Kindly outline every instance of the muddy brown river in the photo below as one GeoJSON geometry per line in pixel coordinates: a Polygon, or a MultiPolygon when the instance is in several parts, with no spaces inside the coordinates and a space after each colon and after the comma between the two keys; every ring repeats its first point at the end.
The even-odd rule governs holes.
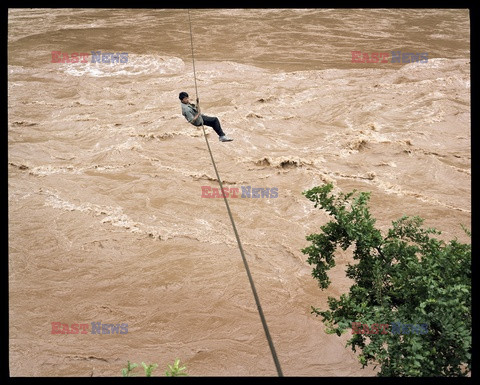
{"type": "MultiPolygon", "coordinates": [[[[191,376],[273,376],[277,374],[223,199],[201,196],[219,186],[201,129],[191,126],[181,114],[178,92],[185,91],[196,99],[187,9],[13,9],[8,9],[8,188],[9,368],[11,376],[119,376],[127,361],[160,364],[154,375],[164,375],[167,366],[179,357],[191,376]],[[87,333],[53,334],[54,325],[88,324],[87,333]],[[124,325],[123,333],[92,333],[98,324],[124,325]]],[[[212,128],[205,128],[224,187],[239,194],[228,199],[284,376],[375,376],[372,366],[362,370],[355,353],[344,346],[349,336],[327,335],[321,320],[310,313],[311,306],[326,308],[328,297],[347,292],[351,284],[343,272],[352,255],[338,252],[337,266],[329,273],[332,285],[321,291],[301,250],[309,244],[304,238],[330,219],[302,195],[303,191],[330,181],[337,191],[371,191],[371,211],[383,232],[401,215],[420,215],[427,226],[442,230],[441,238],[470,242],[460,225],[471,226],[470,13],[468,9],[191,9],[198,93],[203,113],[217,117],[233,142],[221,143],[212,128]],[[247,188],[265,193],[256,198],[241,195],[247,188]]]]}

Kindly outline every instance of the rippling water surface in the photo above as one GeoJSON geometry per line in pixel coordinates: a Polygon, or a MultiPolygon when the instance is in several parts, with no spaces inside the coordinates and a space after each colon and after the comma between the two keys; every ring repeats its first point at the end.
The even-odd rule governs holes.
{"type": "MultiPolygon", "coordinates": [[[[223,200],[201,198],[202,186],[218,187],[202,131],[188,124],[181,114],[177,93],[184,90],[195,96],[187,9],[9,9],[8,16],[9,306],[10,372],[13,376],[118,376],[126,361],[160,363],[158,375],[178,356],[194,376],[276,375],[274,366],[223,200]],[[127,335],[51,335],[51,323],[128,323],[127,335]],[[128,63],[52,63],[52,52],[128,52],[128,63]]],[[[337,190],[371,191],[371,209],[382,231],[403,214],[423,216],[427,226],[440,228],[443,238],[467,241],[460,224],[469,227],[471,218],[470,109],[470,23],[468,9],[197,9],[191,11],[199,95],[204,113],[217,116],[234,142],[220,144],[214,131],[206,130],[225,187],[278,188],[278,198],[233,198],[229,201],[284,374],[288,376],[373,376],[372,368],[362,369],[354,353],[343,346],[348,338],[326,335],[321,320],[310,315],[310,306],[326,307],[327,298],[347,291],[351,283],[343,273],[352,256],[340,253],[337,267],[330,274],[333,283],[327,291],[320,291],[300,250],[308,244],[304,238],[329,220],[300,193],[323,182],[333,182],[337,190]],[[428,63],[352,63],[352,52],[428,52],[428,63]]]]}

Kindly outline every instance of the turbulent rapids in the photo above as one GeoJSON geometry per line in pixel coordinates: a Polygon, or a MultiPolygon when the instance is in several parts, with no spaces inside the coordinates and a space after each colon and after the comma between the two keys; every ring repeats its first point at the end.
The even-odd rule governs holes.
{"type": "MultiPolygon", "coordinates": [[[[276,373],[223,199],[205,199],[218,185],[201,130],[187,123],[181,114],[178,92],[194,93],[187,10],[108,9],[8,9],[9,366],[11,376],[119,376],[127,361],[159,363],[161,369],[179,357],[194,376],[270,376],[276,373]],[[128,334],[52,334],[52,324],[99,324],[128,325],[128,334]],[[88,61],[52,62],[52,52],[89,53],[88,61]],[[129,54],[116,62],[92,61],[92,52],[129,54]]],[[[320,9],[191,10],[195,43],[196,74],[204,113],[218,117],[234,142],[220,144],[212,128],[205,128],[225,188],[238,190],[238,197],[228,199],[285,376],[374,376],[373,368],[362,369],[355,354],[345,347],[346,338],[326,334],[321,320],[310,313],[311,306],[326,307],[327,298],[346,292],[352,282],[343,273],[352,256],[346,251],[329,274],[333,285],[321,292],[301,251],[307,234],[317,231],[329,218],[302,195],[303,191],[330,181],[341,191],[371,191],[371,210],[382,230],[404,214],[424,217],[426,226],[440,229],[444,238],[468,241],[461,225],[470,226],[471,206],[470,23],[468,10],[320,9]],[[427,62],[352,62],[352,52],[428,52],[427,62]],[[243,187],[249,187],[260,195],[241,198],[243,187]]]]}

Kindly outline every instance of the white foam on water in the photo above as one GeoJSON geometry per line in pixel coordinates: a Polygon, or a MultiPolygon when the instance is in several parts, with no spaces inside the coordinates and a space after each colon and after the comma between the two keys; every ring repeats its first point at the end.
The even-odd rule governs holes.
{"type": "Polygon", "coordinates": [[[165,75],[178,74],[182,72],[185,65],[182,59],[175,57],[167,57],[152,55],[145,55],[129,54],[127,63],[92,63],[92,56],[90,55],[87,63],[77,62],[79,63],[68,63],[60,64],[54,63],[50,65],[60,65],[60,69],[65,73],[72,76],[108,77],[150,75],[165,75]]]}
{"type": "Polygon", "coordinates": [[[39,192],[46,196],[45,201],[45,205],[58,209],[69,211],[77,211],[83,213],[89,213],[96,217],[102,217],[99,223],[107,224],[124,229],[130,232],[143,235],[160,240],[166,240],[178,237],[184,237],[196,239],[197,241],[216,244],[225,244],[234,245],[235,243],[231,234],[227,234],[227,226],[223,225],[217,225],[213,233],[211,223],[201,219],[196,220],[197,225],[193,225],[187,229],[185,226],[179,226],[175,223],[170,224],[158,219],[156,216],[148,215],[149,219],[153,220],[159,224],[151,225],[133,219],[123,211],[123,208],[118,206],[100,205],[88,202],[85,202],[77,204],[63,198],[55,192],[48,190],[43,190],[39,192]],[[197,224],[202,224],[201,229],[197,224]]]}

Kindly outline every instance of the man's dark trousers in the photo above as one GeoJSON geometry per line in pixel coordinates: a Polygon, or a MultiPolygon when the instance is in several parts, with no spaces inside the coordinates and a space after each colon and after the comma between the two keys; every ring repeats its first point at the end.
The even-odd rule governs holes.
{"type": "Polygon", "coordinates": [[[219,119],[216,117],[212,117],[204,115],[201,115],[204,125],[206,125],[213,128],[216,133],[220,136],[225,136],[225,134],[222,129],[221,126],[219,119]]]}

